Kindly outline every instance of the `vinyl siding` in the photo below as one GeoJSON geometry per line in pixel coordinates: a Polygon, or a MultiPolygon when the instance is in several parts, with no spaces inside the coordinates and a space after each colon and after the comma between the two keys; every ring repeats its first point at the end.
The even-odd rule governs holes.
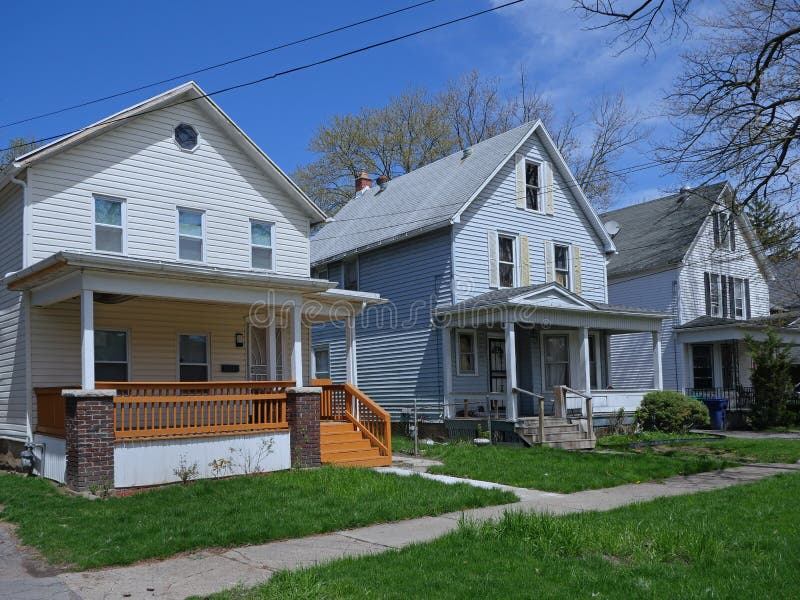
{"type": "Polygon", "coordinates": [[[770,313],[769,290],[765,279],[759,267],[753,252],[741,234],[741,226],[736,227],[736,252],[714,247],[713,225],[709,217],[704,223],[680,273],[681,303],[681,323],[685,323],[705,314],[705,301],[704,272],[710,272],[749,280],[752,317],[766,316],[770,313]]]}
{"type": "Polygon", "coordinates": [[[274,256],[276,272],[307,277],[309,269],[309,221],[298,202],[286,194],[274,178],[242,151],[227,131],[220,127],[194,102],[162,109],[136,118],[117,128],[46,160],[30,168],[33,234],[32,241],[32,260],[36,261],[64,249],[93,251],[92,194],[124,198],[127,203],[127,247],[129,256],[168,261],[177,260],[176,207],[206,210],[206,255],[209,266],[248,269],[250,265],[250,218],[274,223],[274,256]],[[192,124],[199,131],[200,145],[193,153],[181,151],[173,140],[173,129],[180,122],[192,124]]]}
{"type": "MultiPolygon", "coordinates": [[[[404,409],[411,409],[416,398],[420,417],[439,418],[442,412],[441,342],[438,330],[431,327],[431,307],[450,300],[450,233],[448,228],[429,234],[359,255],[359,286],[361,290],[378,293],[390,302],[384,305],[370,308],[357,320],[356,331],[358,374],[358,386],[397,418],[404,409]]],[[[342,323],[330,323],[313,327],[313,346],[329,345],[330,349],[331,374],[334,381],[345,381],[345,337],[342,323]]],[[[340,277],[339,264],[334,262],[329,268],[329,278],[335,281],[340,277]]]]}
{"type": "MultiPolygon", "coordinates": [[[[26,390],[25,331],[22,293],[7,290],[0,282],[0,438],[8,438],[16,440],[24,440],[26,436],[26,390]]],[[[0,276],[21,269],[23,258],[23,193],[20,186],[10,185],[0,192],[0,276]]]]}
{"type": "MultiPolygon", "coordinates": [[[[247,379],[247,347],[239,348],[235,347],[235,333],[245,333],[248,314],[248,306],[148,299],[136,299],[120,304],[112,305],[95,303],[95,329],[121,329],[129,331],[130,363],[130,377],[132,381],[178,381],[177,350],[179,333],[208,334],[210,342],[211,379],[217,381],[239,381],[247,379]],[[237,373],[222,373],[221,364],[237,364],[241,370],[237,373]]],[[[33,308],[32,313],[32,373],[34,386],[76,385],[80,383],[80,304],[76,299],[59,303],[46,308],[33,308]]],[[[310,366],[306,343],[303,358],[305,370],[310,366]]],[[[289,341],[287,334],[284,346],[287,369],[289,341]]],[[[304,335],[307,341],[309,333],[305,330],[304,335]]],[[[307,380],[309,371],[303,372],[307,380]]]]}
{"type": "MultiPolygon", "coordinates": [[[[673,328],[678,314],[677,290],[676,286],[680,271],[675,269],[609,282],[609,300],[611,304],[631,305],[669,313],[670,317],[663,319],[661,333],[663,385],[665,389],[682,389],[682,351],[676,344],[673,328]]],[[[639,389],[652,387],[653,380],[652,335],[648,333],[615,335],[611,337],[612,376],[610,384],[616,388],[630,388],[639,389]]]]}
{"type": "MultiPolygon", "coordinates": [[[[554,215],[549,215],[516,208],[516,184],[515,161],[513,156],[500,170],[463,214],[460,223],[454,224],[454,266],[456,301],[461,301],[489,291],[489,264],[487,246],[487,232],[493,230],[529,236],[530,276],[532,285],[545,283],[545,268],[544,241],[553,241],[580,246],[582,296],[592,301],[606,302],[606,282],[605,257],[601,241],[593,230],[568,185],[557,170],[553,167],[554,201],[554,215]]],[[[551,162],[537,134],[533,134],[519,150],[532,160],[551,162]]]]}

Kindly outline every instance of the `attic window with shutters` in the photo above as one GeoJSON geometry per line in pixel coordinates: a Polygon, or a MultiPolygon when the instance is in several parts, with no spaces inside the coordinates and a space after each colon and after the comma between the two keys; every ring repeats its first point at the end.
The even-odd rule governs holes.
{"type": "Polygon", "coordinates": [[[182,149],[188,151],[192,151],[196,149],[198,145],[198,135],[197,131],[193,126],[183,123],[182,123],[175,127],[174,134],[174,139],[177,145],[182,149]]]}
{"type": "Polygon", "coordinates": [[[720,248],[732,251],[736,249],[735,242],[735,215],[726,211],[717,211],[712,214],[712,218],[714,237],[714,243],[716,248],[720,248]]]}
{"type": "Polygon", "coordinates": [[[570,262],[570,247],[565,245],[554,244],[554,272],[555,282],[567,289],[571,289],[570,262]]]}
{"type": "Polygon", "coordinates": [[[554,215],[553,182],[553,173],[551,165],[545,161],[530,160],[524,153],[518,153],[515,157],[516,185],[516,208],[524,209],[549,215],[554,215]]]}
{"type": "Polygon", "coordinates": [[[525,161],[525,190],[526,194],[525,201],[525,205],[528,210],[541,211],[541,198],[540,175],[540,166],[537,162],[525,161]]]}

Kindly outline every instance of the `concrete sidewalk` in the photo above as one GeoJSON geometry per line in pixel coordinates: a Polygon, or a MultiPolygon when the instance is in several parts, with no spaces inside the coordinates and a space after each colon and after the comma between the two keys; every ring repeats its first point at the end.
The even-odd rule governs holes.
{"type": "Polygon", "coordinates": [[[191,595],[205,595],[241,584],[250,586],[265,582],[277,570],[306,567],[343,557],[375,554],[434,539],[456,529],[461,518],[480,520],[499,517],[509,509],[540,513],[561,514],[595,510],[603,511],[638,502],[659,498],[719,489],[756,481],[776,474],[800,471],[800,465],[753,464],[722,471],[675,477],[656,483],[635,484],[563,495],[526,489],[518,503],[489,507],[360,528],[299,539],[281,541],[217,552],[203,551],[158,562],[146,563],[128,567],[64,574],[58,576],[78,597],[90,600],[126,598],[138,599],[153,598],[181,600],[191,595]]]}

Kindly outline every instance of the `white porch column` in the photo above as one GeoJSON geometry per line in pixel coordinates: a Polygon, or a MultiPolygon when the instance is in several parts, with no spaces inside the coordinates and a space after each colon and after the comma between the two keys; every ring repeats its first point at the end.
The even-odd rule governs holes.
{"type": "Polygon", "coordinates": [[[354,386],[358,386],[357,377],[357,358],[356,347],[355,320],[355,316],[349,316],[345,318],[346,358],[346,381],[354,386]]]}
{"type": "Polygon", "coordinates": [[[508,420],[515,421],[518,413],[517,409],[516,394],[514,390],[517,386],[517,366],[516,355],[515,332],[515,325],[512,321],[504,324],[505,330],[505,348],[506,370],[507,381],[506,400],[506,416],[508,420]]]}
{"type": "Polygon", "coordinates": [[[297,300],[291,309],[292,337],[291,367],[292,377],[296,386],[304,386],[303,373],[302,348],[302,300],[297,300]]]}
{"type": "Polygon", "coordinates": [[[653,365],[654,369],[653,384],[655,389],[659,390],[663,390],[662,352],[660,335],[660,331],[652,331],[653,355],[653,365]]]}
{"type": "Polygon", "coordinates": [[[580,332],[581,364],[583,372],[583,390],[586,395],[591,396],[591,373],[590,348],[589,331],[587,327],[581,327],[580,332]]]}
{"type": "Polygon", "coordinates": [[[444,385],[443,384],[444,398],[444,416],[447,418],[452,418],[452,412],[453,408],[450,403],[452,395],[452,346],[451,339],[452,329],[444,326],[441,330],[442,342],[442,357],[444,385]]]}
{"type": "Polygon", "coordinates": [[[95,389],[94,327],[93,290],[81,290],[80,300],[81,308],[81,384],[83,389],[95,389]]]}
{"type": "MultiPolygon", "coordinates": [[[[277,315],[273,309],[272,314],[269,319],[267,328],[268,360],[268,373],[269,379],[273,381],[277,380],[278,349],[277,346],[277,325],[276,323],[277,315]]],[[[286,378],[285,374],[282,374],[282,379],[286,378]]]]}
{"type": "Polygon", "coordinates": [[[690,388],[693,387],[692,371],[691,350],[690,344],[682,343],[681,346],[682,350],[683,368],[683,378],[684,390],[680,390],[684,393],[690,388]]]}

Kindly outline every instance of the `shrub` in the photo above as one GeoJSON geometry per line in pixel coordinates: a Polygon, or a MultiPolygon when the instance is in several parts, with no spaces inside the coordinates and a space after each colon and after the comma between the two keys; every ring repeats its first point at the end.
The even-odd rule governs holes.
{"type": "Polygon", "coordinates": [[[637,423],[644,431],[657,431],[673,433],[682,433],[694,428],[706,426],[710,423],[708,410],[702,402],[690,398],[676,391],[656,391],[648,393],[644,396],[641,406],[636,410],[635,417],[637,423]]]}
{"type": "Polygon", "coordinates": [[[751,379],[754,390],[754,399],[751,413],[752,425],[756,430],[772,426],[792,424],[793,419],[787,408],[788,401],[792,398],[794,392],[791,371],[792,358],[791,345],[786,343],[773,331],[768,330],[764,340],[756,340],[749,336],[745,340],[753,360],[753,368],[751,379]]]}

